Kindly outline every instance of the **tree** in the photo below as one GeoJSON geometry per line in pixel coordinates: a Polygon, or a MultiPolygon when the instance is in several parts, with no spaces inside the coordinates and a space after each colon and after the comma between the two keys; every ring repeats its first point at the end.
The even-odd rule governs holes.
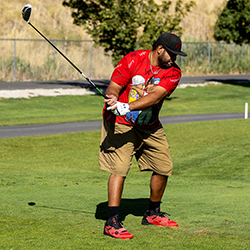
{"type": "Polygon", "coordinates": [[[250,0],[229,0],[219,16],[214,28],[214,36],[215,40],[219,41],[234,42],[241,45],[243,43],[250,43],[250,0]]]}
{"type": "Polygon", "coordinates": [[[105,53],[111,52],[114,65],[126,54],[134,50],[143,48],[147,49],[151,48],[153,40],[157,38],[161,33],[168,32],[174,32],[180,36],[182,33],[182,28],[180,27],[180,23],[183,17],[187,15],[191,8],[195,4],[192,0],[188,3],[184,4],[182,0],[177,1],[172,15],[170,12],[171,1],[164,1],[160,4],[158,4],[153,0],[68,0],[64,0],[63,5],[72,8],[72,16],[76,25],[82,25],[91,36],[95,44],[104,47],[105,53]]]}

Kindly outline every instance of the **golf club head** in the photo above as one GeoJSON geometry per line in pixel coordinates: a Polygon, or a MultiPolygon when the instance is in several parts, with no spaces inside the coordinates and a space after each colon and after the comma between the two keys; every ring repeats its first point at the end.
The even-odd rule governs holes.
{"type": "Polygon", "coordinates": [[[22,11],[22,13],[23,19],[27,22],[28,22],[31,14],[32,8],[31,4],[26,4],[28,5],[25,5],[22,11]]]}

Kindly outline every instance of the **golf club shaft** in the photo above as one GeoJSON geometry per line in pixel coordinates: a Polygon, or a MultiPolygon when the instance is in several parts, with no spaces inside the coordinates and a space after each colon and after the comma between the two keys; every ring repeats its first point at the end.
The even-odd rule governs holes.
{"type": "Polygon", "coordinates": [[[28,21],[26,22],[36,31],[55,49],[72,65],[89,83],[106,99],[108,99],[102,92],[88,77],[84,75],[82,71],[67,58],[54,44],[49,41],[51,40],[49,40],[37,29],[28,21]]]}

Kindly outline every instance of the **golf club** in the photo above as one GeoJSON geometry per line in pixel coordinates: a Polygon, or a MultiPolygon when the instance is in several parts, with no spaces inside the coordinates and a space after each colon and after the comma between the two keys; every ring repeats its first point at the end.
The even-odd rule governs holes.
{"type": "Polygon", "coordinates": [[[32,25],[29,21],[29,19],[31,15],[32,8],[31,4],[26,4],[28,5],[25,5],[22,11],[22,16],[25,21],[35,30],[52,46],[75,68],[94,88],[106,99],[108,99],[102,92],[88,77],[84,75],[82,71],[71,62],[62,52],[47,39],[43,34],[32,25]]]}

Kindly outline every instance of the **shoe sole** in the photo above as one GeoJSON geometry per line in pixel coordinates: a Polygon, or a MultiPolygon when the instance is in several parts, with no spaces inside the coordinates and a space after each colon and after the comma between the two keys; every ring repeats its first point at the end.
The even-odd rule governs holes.
{"type": "Polygon", "coordinates": [[[104,235],[106,235],[116,239],[132,239],[133,237],[133,235],[129,236],[126,236],[116,237],[106,232],[104,228],[104,235]]]}
{"type": "Polygon", "coordinates": [[[158,223],[152,223],[148,222],[145,218],[143,221],[142,219],[142,225],[154,225],[164,227],[177,227],[178,225],[178,224],[173,226],[169,225],[171,226],[166,225],[162,225],[158,223]]]}

